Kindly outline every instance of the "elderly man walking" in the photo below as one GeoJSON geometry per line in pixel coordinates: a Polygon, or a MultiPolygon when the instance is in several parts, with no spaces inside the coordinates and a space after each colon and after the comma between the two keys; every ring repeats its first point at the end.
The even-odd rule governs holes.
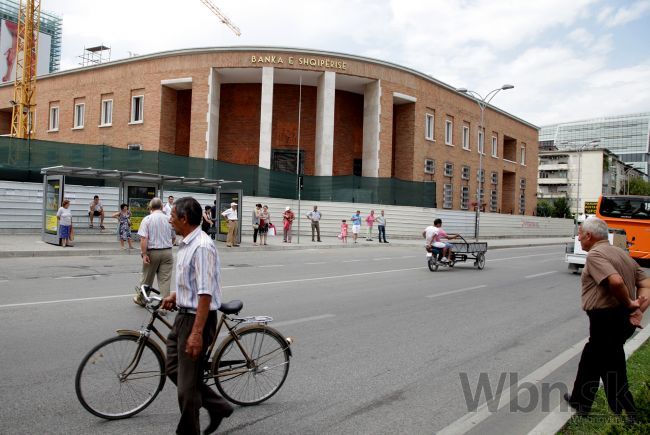
{"type": "Polygon", "coordinates": [[[223,217],[227,219],[228,223],[228,232],[227,236],[226,247],[239,247],[237,234],[238,226],[238,222],[237,203],[232,201],[230,208],[221,213],[223,217]]]}
{"type": "Polygon", "coordinates": [[[624,409],[630,421],[636,421],[637,413],[633,398],[628,386],[624,348],[624,343],[630,338],[648,306],[648,295],[650,295],[650,281],[635,261],[623,250],[608,243],[608,225],[600,219],[593,217],[588,219],[580,226],[578,234],[582,249],[588,252],[582,276],[582,306],[589,319],[589,339],[583,349],[572,393],[564,395],[564,399],[583,416],[590,412],[601,378],[609,406],[615,414],[621,414],[624,409]]]}
{"type": "MultiPolygon", "coordinates": [[[[170,285],[173,267],[173,260],[172,247],[175,237],[167,215],[162,212],[163,205],[160,198],[153,198],[149,203],[150,214],[144,217],[139,227],[138,234],[140,238],[140,246],[142,262],[142,277],[140,285],[146,284],[152,286],[155,277],[157,277],[159,290],[164,298],[170,294],[170,285]]],[[[144,305],[139,292],[139,288],[136,288],[137,293],[133,300],[137,305],[144,305]]]]}

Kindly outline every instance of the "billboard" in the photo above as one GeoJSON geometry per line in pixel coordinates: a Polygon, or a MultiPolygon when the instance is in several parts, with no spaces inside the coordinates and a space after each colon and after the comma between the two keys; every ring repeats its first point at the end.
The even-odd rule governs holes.
{"type": "MultiPolygon", "coordinates": [[[[16,77],[16,59],[17,31],[18,23],[4,19],[3,18],[0,22],[0,82],[4,83],[14,81],[16,77]]],[[[49,74],[49,68],[51,48],[51,36],[44,33],[39,32],[38,47],[37,75],[49,74]]]]}

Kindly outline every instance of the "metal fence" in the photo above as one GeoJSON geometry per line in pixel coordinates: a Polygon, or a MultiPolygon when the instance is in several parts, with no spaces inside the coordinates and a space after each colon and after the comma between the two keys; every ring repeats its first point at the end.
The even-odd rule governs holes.
{"type": "MultiPolygon", "coordinates": [[[[180,156],[161,152],[122,149],[104,145],[91,145],[0,137],[0,180],[41,182],[40,168],[60,165],[144,172],[185,177],[233,180],[241,180],[245,195],[297,199],[299,192],[299,177],[295,174],[273,171],[250,165],[239,165],[215,160],[180,156]]],[[[303,176],[301,198],[306,200],[430,207],[436,207],[436,184],[432,182],[414,182],[395,179],[352,176],[303,176]]],[[[111,186],[110,182],[77,179],[69,179],[69,183],[111,186]]]]}

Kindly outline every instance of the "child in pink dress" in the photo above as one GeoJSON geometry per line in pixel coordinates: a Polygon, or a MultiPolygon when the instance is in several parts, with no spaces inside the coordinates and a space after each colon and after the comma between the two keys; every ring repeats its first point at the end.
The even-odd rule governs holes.
{"type": "Polygon", "coordinates": [[[346,222],[346,220],[342,220],[340,237],[343,243],[347,243],[347,239],[348,225],[346,222]]]}

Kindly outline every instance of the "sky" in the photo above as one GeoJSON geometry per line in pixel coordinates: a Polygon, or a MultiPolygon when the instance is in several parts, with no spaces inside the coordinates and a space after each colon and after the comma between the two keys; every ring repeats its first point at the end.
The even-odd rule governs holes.
{"type": "Polygon", "coordinates": [[[283,1],[211,0],[240,30],[239,38],[198,0],[114,0],[107,2],[68,0],[42,0],[41,8],[63,18],[63,32],[61,70],[78,67],[83,48],[103,44],[111,47],[113,60],[174,49],[206,47],[257,46],[293,47],[337,52],[374,58],[414,69],[455,87],[464,87],[483,95],[504,84],[513,84],[516,88],[500,93],[491,103],[539,127],[558,122],[650,111],[650,0],[540,0],[536,1],[476,0],[290,0],[283,1]]]}

